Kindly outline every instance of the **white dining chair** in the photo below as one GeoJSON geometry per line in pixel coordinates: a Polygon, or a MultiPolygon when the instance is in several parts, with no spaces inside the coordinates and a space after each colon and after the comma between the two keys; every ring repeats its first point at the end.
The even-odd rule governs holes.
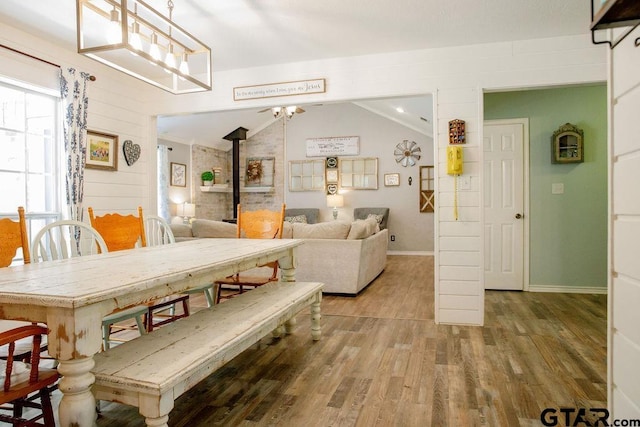
{"type": "MultiPolygon", "coordinates": [[[[151,246],[163,244],[171,244],[175,243],[175,238],[169,224],[162,217],[151,215],[147,215],[145,218],[145,231],[147,238],[147,245],[151,246]]],[[[205,298],[207,303],[207,307],[212,307],[214,303],[214,287],[213,283],[191,289],[184,292],[186,294],[190,295],[204,293],[205,298]]],[[[175,311],[175,305],[171,308],[175,311]]]]}
{"type": "MultiPolygon", "coordinates": [[[[83,222],[71,220],[61,220],[49,224],[39,231],[33,240],[31,247],[31,262],[35,263],[65,259],[108,252],[107,246],[101,235],[89,225],[83,222]]],[[[141,335],[146,333],[143,317],[147,314],[147,306],[139,305],[109,314],[103,318],[102,323],[103,346],[105,350],[110,349],[111,339],[111,332],[113,325],[127,320],[134,319],[138,330],[141,335]]]]}

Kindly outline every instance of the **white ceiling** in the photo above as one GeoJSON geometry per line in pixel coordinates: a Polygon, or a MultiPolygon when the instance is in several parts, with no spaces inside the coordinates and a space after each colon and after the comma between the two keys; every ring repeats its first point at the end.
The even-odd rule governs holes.
{"type": "MultiPolygon", "coordinates": [[[[173,20],[211,47],[215,71],[327,58],[354,56],[367,54],[582,34],[589,33],[590,2],[582,0],[292,0],[174,0],[173,20]]],[[[72,50],[76,49],[75,18],[75,0],[0,0],[0,20],[40,36],[52,39],[72,50]]],[[[190,141],[196,133],[206,129],[208,134],[216,134],[210,127],[220,121],[217,115],[199,114],[174,118],[161,118],[159,133],[174,140],[190,141]]],[[[258,114],[254,111],[225,113],[241,126],[261,127],[255,117],[265,116],[261,121],[263,126],[269,119],[269,113],[258,114]]],[[[427,110],[407,107],[413,114],[396,115],[395,120],[405,120],[409,116],[413,117],[409,126],[420,125],[420,114],[430,120],[431,101],[422,99],[417,105],[429,105],[427,110]]],[[[373,103],[362,107],[391,113],[400,100],[384,103],[373,103]]],[[[160,11],[167,11],[167,0],[145,0],[148,4],[160,11]]]]}

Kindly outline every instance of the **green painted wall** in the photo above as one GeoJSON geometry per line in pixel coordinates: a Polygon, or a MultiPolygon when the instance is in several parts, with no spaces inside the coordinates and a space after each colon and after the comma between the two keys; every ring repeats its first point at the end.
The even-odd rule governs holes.
{"type": "Polygon", "coordinates": [[[606,287],[607,249],[607,122],[606,85],[484,94],[485,119],[529,118],[530,160],[530,286],[545,286],[606,287]],[[551,164],[551,136],[558,127],[568,122],[584,130],[584,144],[585,162],[577,164],[551,164]],[[564,194],[556,195],[551,193],[552,183],[564,183],[564,194]]]}

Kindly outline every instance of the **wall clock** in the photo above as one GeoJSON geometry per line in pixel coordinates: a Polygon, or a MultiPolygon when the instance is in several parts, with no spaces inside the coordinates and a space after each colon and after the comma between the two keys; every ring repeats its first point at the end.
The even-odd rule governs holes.
{"type": "Polygon", "coordinates": [[[404,167],[410,166],[414,166],[421,157],[421,150],[415,141],[403,140],[402,142],[397,144],[394,153],[395,158],[396,162],[401,164],[404,167]]]}

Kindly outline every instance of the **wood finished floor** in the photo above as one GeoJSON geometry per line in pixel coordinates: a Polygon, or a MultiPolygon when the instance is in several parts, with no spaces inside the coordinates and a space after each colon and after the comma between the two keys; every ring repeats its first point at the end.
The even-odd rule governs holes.
{"type": "MultiPolygon", "coordinates": [[[[322,306],[322,339],[314,344],[310,339],[308,311],[300,313],[295,333],[280,340],[267,339],[238,356],[224,367],[177,400],[169,421],[170,426],[384,426],[540,426],[540,412],[547,407],[606,407],[606,296],[494,291],[486,292],[485,327],[434,325],[433,257],[389,256],[385,272],[356,298],[325,295],[322,306]]],[[[98,426],[144,426],[144,421],[135,408],[103,402],[98,426]]]]}

